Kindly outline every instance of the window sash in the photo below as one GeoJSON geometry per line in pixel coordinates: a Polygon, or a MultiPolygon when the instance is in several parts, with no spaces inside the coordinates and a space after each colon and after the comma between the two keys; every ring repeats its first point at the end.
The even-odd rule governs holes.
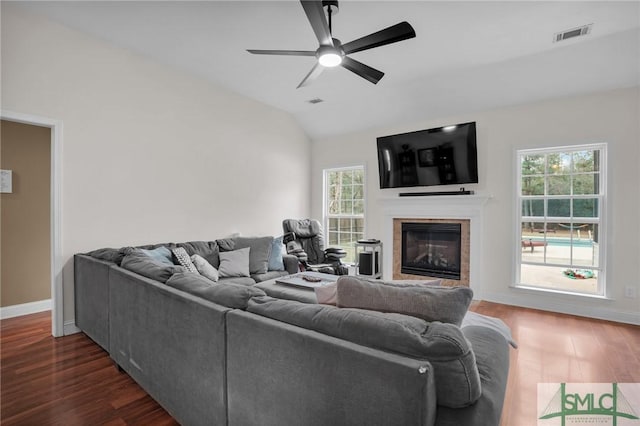
{"type": "Polygon", "coordinates": [[[606,237],[604,224],[606,195],[605,190],[606,144],[594,144],[568,147],[522,150],[516,152],[517,175],[516,186],[516,221],[517,225],[516,286],[535,287],[544,290],[557,290],[539,285],[523,284],[521,278],[521,265],[531,265],[554,268],[565,268],[593,270],[597,277],[597,293],[560,289],[560,291],[589,295],[604,296],[606,291],[604,283],[606,237]],[[562,255],[553,259],[548,254],[547,245],[541,246],[542,256],[537,258],[528,257],[520,242],[530,239],[550,243],[557,243],[560,239],[551,232],[545,232],[550,224],[557,225],[567,224],[596,225],[588,227],[588,233],[592,228],[596,236],[592,236],[592,262],[575,256],[585,237],[578,238],[574,233],[580,229],[570,231],[568,241],[564,241],[568,250],[562,250],[566,258],[562,255]],[[544,173],[523,174],[523,158],[535,156],[545,156],[539,164],[544,168],[544,173]],[[571,163],[559,173],[551,173],[548,154],[559,154],[572,158],[571,163]],[[544,182],[542,194],[523,194],[523,181],[528,178],[539,178],[538,183],[544,182]],[[568,181],[569,194],[550,194],[550,182],[557,177],[565,177],[568,181]],[[597,152],[593,157],[593,170],[584,171],[584,162],[578,166],[573,159],[579,158],[575,153],[585,151],[597,152]],[[523,231],[527,222],[541,225],[543,231],[535,236],[525,235],[523,231]],[[550,216],[549,207],[550,202],[555,202],[554,213],[564,213],[559,203],[566,200],[568,204],[568,212],[566,216],[550,216]],[[536,206],[538,215],[525,214],[524,207],[525,201],[539,201],[536,206]],[[588,186],[590,177],[593,177],[593,187],[588,186]],[[593,215],[585,216],[592,209],[593,215]],[[589,200],[594,200],[590,207],[589,200]],[[581,210],[575,212],[576,207],[581,210]]]}
{"type": "Polygon", "coordinates": [[[338,246],[344,248],[347,252],[347,257],[343,260],[347,262],[354,261],[354,242],[364,237],[365,217],[365,197],[366,179],[364,166],[355,166],[342,168],[324,170],[323,212],[324,216],[323,221],[325,230],[327,246],[338,246]],[[336,220],[340,222],[347,220],[351,221],[350,225],[343,228],[339,224],[335,230],[330,224],[336,220]],[[356,178],[355,172],[363,173],[361,179],[356,178]],[[356,225],[352,220],[361,220],[361,226],[356,225]],[[337,173],[337,176],[332,176],[331,173],[337,173]]]}

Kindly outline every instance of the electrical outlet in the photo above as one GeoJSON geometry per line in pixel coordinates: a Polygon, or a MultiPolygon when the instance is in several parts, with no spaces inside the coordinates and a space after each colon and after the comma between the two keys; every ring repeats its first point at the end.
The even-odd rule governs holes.
{"type": "Polygon", "coordinates": [[[625,297],[630,298],[635,298],[637,297],[636,293],[636,289],[634,286],[628,285],[626,286],[625,287],[625,297]]]}

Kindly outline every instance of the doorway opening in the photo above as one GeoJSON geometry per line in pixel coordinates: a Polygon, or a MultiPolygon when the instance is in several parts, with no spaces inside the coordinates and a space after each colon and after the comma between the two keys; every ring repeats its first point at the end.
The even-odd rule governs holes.
{"type": "Polygon", "coordinates": [[[3,110],[0,114],[0,119],[13,122],[49,128],[51,133],[50,158],[50,239],[50,269],[52,332],[53,337],[64,336],[63,304],[62,255],[61,226],[62,222],[61,205],[61,165],[62,123],[56,120],[32,115],[12,112],[3,110]]]}

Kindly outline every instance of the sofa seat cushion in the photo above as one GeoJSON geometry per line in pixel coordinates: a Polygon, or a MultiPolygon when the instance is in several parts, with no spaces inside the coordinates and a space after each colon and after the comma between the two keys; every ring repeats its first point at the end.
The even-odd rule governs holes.
{"type": "Polygon", "coordinates": [[[266,295],[263,291],[257,288],[250,286],[227,283],[220,281],[216,283],[203,276],[186,272],[174,274],[166,283],[167,285],[186,292],[203,298],[217,304],[231,308],[246,309],[248,301],[253,297],[257,297],[266,295]]]}
{"type": "Polygon", "coordinates": [[[394,312],[417,317],[429,321],[440,321],[460,325],[467,311],[473,296],[473,291],[467,287],[454,287],[423,285],[409,285],[405,283],[381,282],[367,281],[349,276],[344,276],[339,278],[337,282],[336,303],[338,307],[369,309],[382,312],[394,312]]]}
{"type": "Polygon", "coordinates": [[[281,270],[275,271],[276,270],[273,271],[269,271],[265,273],[261,274],[252,274],[251,277],[256,283],[262,282],[289,275],[288,271],[281,270]]]}
{"type": "Polygon", "coordinates": [[[272,246],[273,238],[272,236],[268,236],[264,237],[236,237],[219,240],[217,242],[221,251],[228,251],[237,250],[245,248],[250,248],[249,261],[249,270],[250,274],[262,274],[268,272],[268,264],[272,246]]]}
{"type": "Polygon", "coordinates": [[[168,265],[157,261],[145,254],[139,249],[128,249],[128,253],[122,258],[121,267],[151,279],[164,283],[174,274],[185,271],[184,267],[177,265],[168,265]]]}
{"type": "Polygon", "coordinates": [[[276,282],[276,279],[259,282],[255,284],[256,287],[261,289],[269,296],[278,299],[294,300],[299,302],[315,304],[318,303],[314,291],[310,289],[294,287],[294,286],[280,284],[276,282]]]}
{"type": "Polygon", "coordinates": [[[273,298],[266,296],[251,299],[246,310],[256,314],[366,346],[400,354],[418,359],[429,361],[434,368],[438,404],[453,408],[464,407],[474,403],[481,395],[480,379],[474,353],[460,328],[452,324],[437,322],[428,322],[418,318],[394,313],[384,313],[359,309],[339,308],[327,305],[311,304],[273,298]]]}
{"type": "Polygon", "coordinates": [[[247,286],[252,286],[256,283],[254,279],[250,277],[220,277],[218,281],[219,283],[226,284],[231,284],[247,286]]]}

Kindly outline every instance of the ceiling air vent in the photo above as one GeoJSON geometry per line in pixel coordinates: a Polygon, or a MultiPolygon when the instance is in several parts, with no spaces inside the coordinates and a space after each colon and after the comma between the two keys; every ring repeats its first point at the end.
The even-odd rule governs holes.
{"type": "Polygon", "coordinates": [[[580,36],[586,35],[590,33],[593,24],[589,24],[580,27],[574,28],[560,32],[554,34],[553,42],[557,42],[580,36]]]}
{"type": "Polygon", "coordinates": [[[313,104],[317,104],[325,101],[319,98],[313,98],[315,99],[311,99],[307,101],[308,103],[313,104]]]}

